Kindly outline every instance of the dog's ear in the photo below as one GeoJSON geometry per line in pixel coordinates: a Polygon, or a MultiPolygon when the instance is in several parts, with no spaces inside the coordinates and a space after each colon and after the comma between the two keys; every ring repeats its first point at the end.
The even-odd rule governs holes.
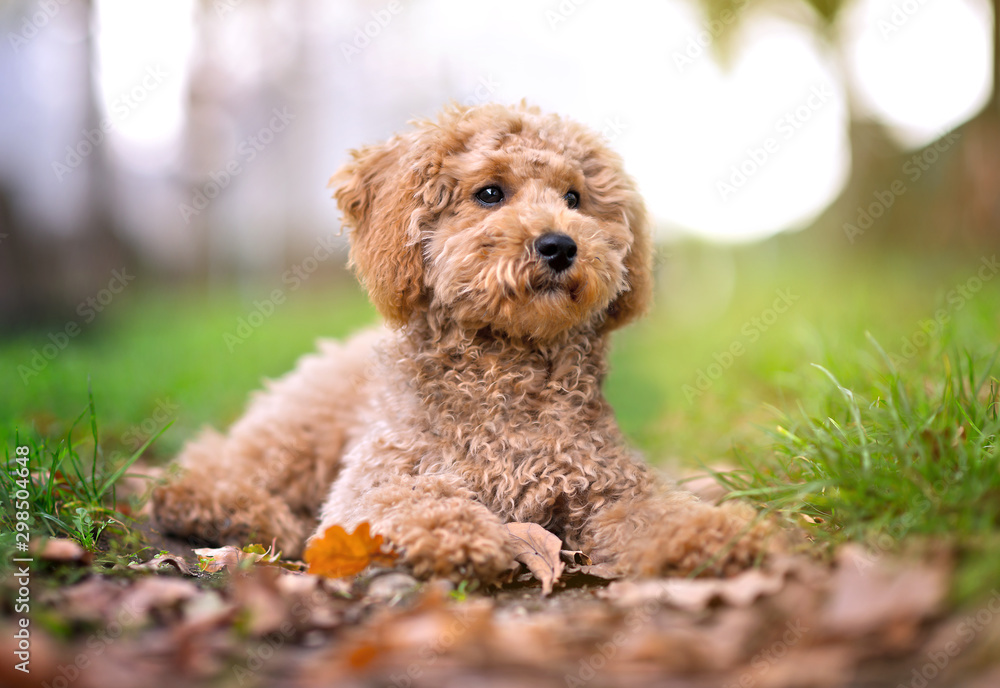
{"type": "Polygon", "coordinates": [[[603,331],[611,331],[624,325],[643,314],[651,304],[653,287],[653,246],[650,227],[644,204],[637,190],[631,189],[626,200],[624,213],[626,221],[633,235],[633,241],[625,260],[627,288],[609,305],[603,327],[603,331]]]}
{"type": "Polygon", "coordinates": [[[350,228],[350,262],[377,309],[390,324],[404,325],[413,313],[426,305],[426,296],[423,287],[423,259],[421,243],[422,230],[443,204],[441,198],[427,198],[437,165],[430,158],[430,147],[421,139],[420,131],[394,137],[385,143],[351,151],[352,159],[331,178],[330,185],[336,188],[334,196],[343,215],[344,224],[350,228]]]}

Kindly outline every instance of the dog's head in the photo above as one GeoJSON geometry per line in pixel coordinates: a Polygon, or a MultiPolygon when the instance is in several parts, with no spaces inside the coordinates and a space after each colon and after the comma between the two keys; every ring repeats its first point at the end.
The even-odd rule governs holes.
{"type": "Polygon", "coordinates": [[[651,248],[643,203],[618,156],[607,148],[599,135],[578,124],[524,105],[516,106],[447,107],[436,121],[418,121],[414,130],[351,153],[354,158],[331,179],[338,204],[351,231],[351,261],[377,309],[393,324],[404,324],[432,307],[470,329],[488,327],[513,337],[546,340],[580,324],[592,324],[609,331],[637,316],[649,302],[651,287],[651,248]]]}

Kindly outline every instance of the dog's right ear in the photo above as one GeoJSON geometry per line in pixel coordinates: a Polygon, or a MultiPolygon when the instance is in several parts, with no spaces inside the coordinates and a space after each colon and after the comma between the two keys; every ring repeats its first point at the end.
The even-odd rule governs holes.
{"type": "Polygon", "coordinates": [[[437,165],[427,159],[427,146],[421,146],[417,132],[394,137],[385,143],[351,151],[352,159],[331,178],[330,185],[336,187],[334,196],[343,215],[344,225],[350,228],[350,262],[377,309],[390,324],[401,325],[406,323],[414,312],[426,306],[426,295],[423,288],[423,259],[421,243],[422,230],[432,213],[426,202],[426,191],[437,165]]]}

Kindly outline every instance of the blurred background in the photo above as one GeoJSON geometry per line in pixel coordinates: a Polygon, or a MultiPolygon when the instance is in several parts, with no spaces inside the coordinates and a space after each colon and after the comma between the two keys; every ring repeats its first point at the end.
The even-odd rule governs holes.
{"type": "Polygon", "coordinates": [[[1000,327],[994,254],[1000,247],[1000,107],[995,0],[511,0],[502,4],[431,0],[6,0],[0,7],[0,376],[0,432],[56,433],[86,405],[89,384],[112,444],[134,449],[169,422],[176,423],[157,446],[167,456],[201,424],[231,422],[262,377],[280,375],[320,336],[342,336],[377,319],[345,267],[346,245],[326,181],[354,147],[381,140],[446,103],[527,102],[570,116],[602,132],[637,179],[654,217],[660,248],[657,309],[646,322],[621,334],[608,391],[629,434],[654,457],[712,458],[739,441],[766,403],[791,403],[807,393],[808,362],[845,370],[864,367],[870,331],[904,365],[919,366],[954,344],[980,354],[997,344],[1000,327]]]}

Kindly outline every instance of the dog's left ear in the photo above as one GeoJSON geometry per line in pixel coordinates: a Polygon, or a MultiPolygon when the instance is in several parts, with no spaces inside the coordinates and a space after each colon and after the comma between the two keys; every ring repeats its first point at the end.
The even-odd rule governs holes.
{"type": "Polygon", "coordinates": [[[608,307],[606,317],[602,327],[604,331],[614,330],[641,316],[648,308],[652,300],[653,282],[653,252],[650,226],[644,204],[637,190],[631,189],[625,205],[625,219],[633,235],[633,241],[625,260],[627,288],[608,307]]]}
{"type": "Polygon", "coordinates": [[[420,130],[395,136],[383,144],[368,146],[351,152],[352,161],[343,166],[330,180],[330,186],[337,187],[334,196],[343,215],[344,223],[350,230],[350,262],[377,309],[390,324],[401,325],[407,323],[414,312],[426,307],[426,295],[423,288],[423,259],[421,241],[423,231],[447,202],[442,190],[435,188],[434,179],[440,164],[432,159],[433,145],[424,139],[429,133],[420,130]]]}

